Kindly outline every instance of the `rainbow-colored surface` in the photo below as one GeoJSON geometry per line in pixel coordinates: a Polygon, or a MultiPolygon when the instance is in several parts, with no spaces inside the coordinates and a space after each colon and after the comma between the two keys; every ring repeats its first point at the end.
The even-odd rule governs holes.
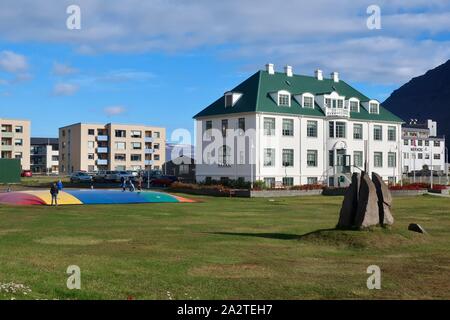
{"type": "MultiPolygon", "coordinates": [[[[185,198],[172,195],[166,193],[149,191],[139,192],[123,192],[120,190],[65,190],[58,193],[58,205],[80,205],[84,204],[88,205],[99,204],[128,204],[151,203],[189,203],[195,201],[185,198]]],[[[32,191],[22,191],[16,192],[0,193],[0,203],[14,205],[51,205],[51,196],[48,190],[34,190],[32,191]]]]}

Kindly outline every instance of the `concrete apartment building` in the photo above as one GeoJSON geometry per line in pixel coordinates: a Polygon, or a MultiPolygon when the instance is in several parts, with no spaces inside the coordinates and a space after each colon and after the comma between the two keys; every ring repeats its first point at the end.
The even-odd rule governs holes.
{"type": "Polygon", "coordinates": [[[35,174],[59,174],[59,142],[57,138],[35,138],[31,137],[31,171],[35,174]]]}
{"type": "Polygon", "coordinates": [[[60,174],[69,174],[76,171],[82,170],[90,172],[104,170],[160,170],[165,161],[165,152],[166,148],[165,143],[166,133],[164,128],[148,126],[114,124],[110,123],[105,125],[99,124],[91,124],[77,123],[59,129],[59,149],[60,153],[59,166],[59,170],[60,174]]]}
{"type": "Polygon", "coordinates": [[[21,159],[22,170],[30,170],[30,129],[31,125],[30,121],[22,120],[4,119],[0,118],[0,138],[1,142],[0,151],[0,158],[9,159],[21,159]]]}

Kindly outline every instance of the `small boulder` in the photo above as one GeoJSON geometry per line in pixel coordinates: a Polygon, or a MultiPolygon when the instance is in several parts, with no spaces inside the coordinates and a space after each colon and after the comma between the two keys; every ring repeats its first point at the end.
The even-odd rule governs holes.
{"type": "Polygon", "coordinates": [[[344,229],[348,229],[353,227],[355,219],[359,193],[359,183],[360,177],[359,173],[354,173],[352,177],[352,182],[346,191],[341,209],[338,223],[337,228],[344,229]]]}
{"type": "Polygon", "coordinates": [[[408,227],[408,230],[411,231],[424,234],[428,234],[427,233],[424,228],[420,225],[415,223],[411,223],[408,227]]]}

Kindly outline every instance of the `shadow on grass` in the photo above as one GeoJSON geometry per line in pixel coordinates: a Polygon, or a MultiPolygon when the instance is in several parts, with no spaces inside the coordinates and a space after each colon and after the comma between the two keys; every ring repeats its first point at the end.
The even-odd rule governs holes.
{"type": "Polygon", "coordinates": [[[321,229],[314,231],[301,235],[292,234],[278,233],[244,233],[222,232],[213,232],[209,234],[224,235],[232,236],[253,237],[264,238],[268,239],[289,240],[301,240],[301,239],[315,235],[321,234],[323,232],[333,231],[337,231],[337,229],[332,228],[334,229],[321,229]]]}

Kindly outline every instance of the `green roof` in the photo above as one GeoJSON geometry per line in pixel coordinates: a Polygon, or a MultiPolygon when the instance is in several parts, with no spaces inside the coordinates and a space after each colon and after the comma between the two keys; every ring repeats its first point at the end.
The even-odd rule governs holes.
{"type": "MultiPolygon", "coordinates": [[[[229,92],[238,92],[243,94],[233,107],[225,108],[224,95],[193,117],[193,118],[251,112],[262,112],[271,113],[325,117],[325,115],[321,108],[316,104],[314,108],[304,108],[293,98],[291,102],[291,107],[281,107],[270,97],[270,93],[285,90],[294,95],[300,94],[308,92],[316,95],[335,91],[340,95],[349,98],[354,97],[363,102],[370,100],[369,98],[358,91],[344,81],[335,82],[331,79],[318,80],[314,77],[301,75],[294,75],[290,78],[284,73],[277,72],[274,74],[270,74],[266,71],[259,71],[233,89],[229,92]]],[[[350,112],[350,118],[353,119],[395,122],[404,122],[404,121],[380,105],[379,114],[370,114],[366,109],[361,106],[359,112],[350,112]]]]}

